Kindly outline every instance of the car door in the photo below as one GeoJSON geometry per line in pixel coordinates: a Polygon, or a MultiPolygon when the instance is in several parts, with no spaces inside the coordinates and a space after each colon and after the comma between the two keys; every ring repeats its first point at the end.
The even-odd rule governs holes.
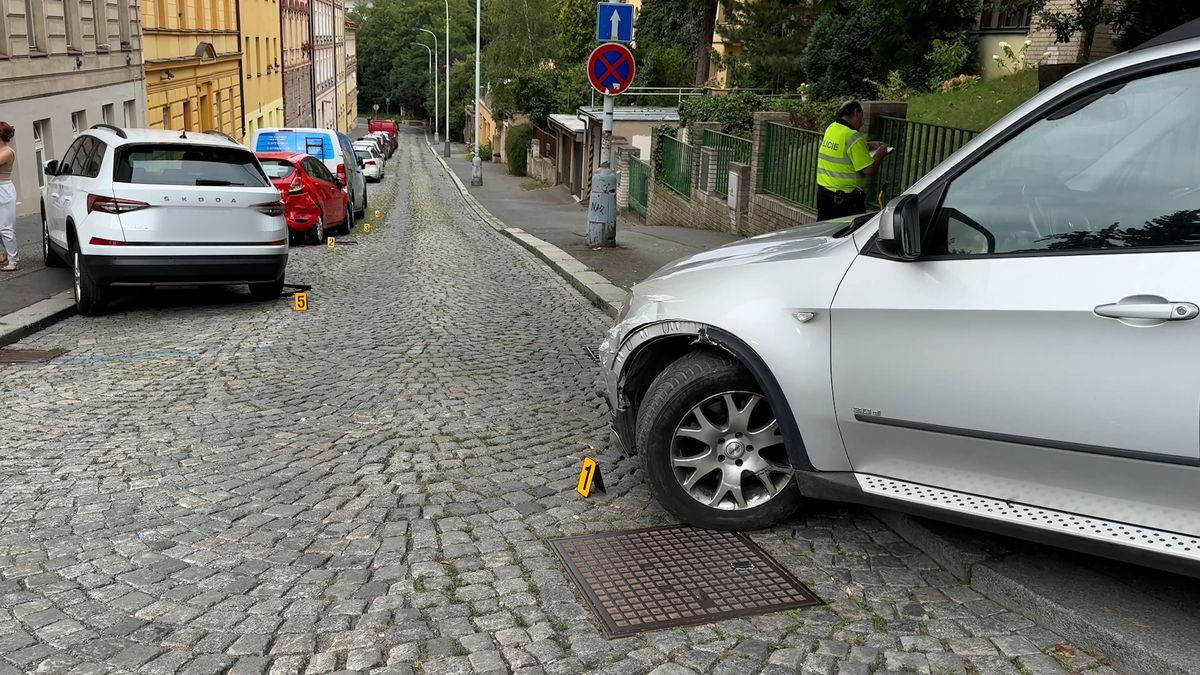
{"type": "Polygon", "coordinates": [[[1200,169],[1193,152],[1200,139],[1193,112],[1200,104],[1200,66],[1192,66],[1106,84],[1063,101],[989,152],[970,157],[918,196],[923,219],[922,257],[910,263],[865,252],[854,261],[836,295],[831,317],[833,382],[838,421],[855,472],[1200,536],[1200,359],[1194,358],[1200,335],[1200,169]]]}
{"type": "Polygon", "coordinates": [[[341,223],[345,218],[345,202],[343,198],[344,194],[337,184],[336,179],[322,163],[312,158],[306,158],[302,165],[318,193],[323,210],[329,223],[341,223]]]}
{"type": "Polygon", "coordinates": [[[47,214],[48,228],[51,239],[61,246],[67,247],[65,222],[68,214],[64,195],[69,188],[69,184],[74,170],[73,166],[77,163],[83,143],[88,137],[84,136],[76,139],[70,146],[60,162],[56,174],[47,180],[47,214]]]}

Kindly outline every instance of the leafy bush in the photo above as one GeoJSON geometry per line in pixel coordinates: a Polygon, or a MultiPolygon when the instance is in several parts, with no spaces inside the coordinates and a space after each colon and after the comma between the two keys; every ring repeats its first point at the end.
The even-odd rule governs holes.
{"type": "Polygon", "coordinates": [[[879,14],[870,10],[859,0],[848,0],[839,4],[834,10],[823,13],[814,24],[804,51],[804,64],[813,98],[826,101],[835,97],[854,98],[871,98],[877,91],[868,81],[881,75],[874,64],[873,45],[876,35],[881,29],[879,14]]]}
{"type": "Polygon", "coordinates": [[[976,75],[960,75],[948,79],[941,83],[940,90],[942,93],[946,93],[967,87],[981,80],[980,76],[976,75]]]}
{"type": "Polygon", "coordinates": [[[716,122],[721,124],[725,133],[747,137],[752,131],[754,112],[768,110],[768,100],[751,92],[736,92],[725,96],[700,96],[687,99],[680,106],[680,124],[689,127],[695,122],[716,122]]]}
{"type": "Polygon", "coordinates": [[[508,129],[505,142],[506,160],[509,172],[512,176],[525,176],[527,171],[527,154],[533,135],[533,126],[529,124],[524,124],[508,129]]]}
{"type": "Polygon", "coordinates": [[[887,82],[880,82],[873,80],[868,80],[878,91],[878,95],[882,100],[897,101],[901,101],[905,100],[913,95],[917,92],[906,84],[901,76],[899,71],[893,70],[888,72],[887,82]]]}
{"type": "Polygon", "coordinates": [[[832,101],[815,101],[796,99],[777,99],[773,102],[772,110],[780,112],[788,112],[791,116],[790,125],[796,127],[817,131],[823,131],[834,120],[839,103],[832,101]]]}
{"type": "Polygon", "coordinates": [[[933,39],[932,50],[926,57],[930,70],[928,85],[932,89],[937,89],[945,82],[960,75],[973,75],[978,73],[978,35],[961,31],[945,38],[933,39]]]}

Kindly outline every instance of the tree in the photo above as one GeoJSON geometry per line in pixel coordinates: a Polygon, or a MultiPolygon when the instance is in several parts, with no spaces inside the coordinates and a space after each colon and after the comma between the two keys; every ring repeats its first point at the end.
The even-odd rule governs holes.
{"type": "Polygon", "coordinates": [[[697,58],[695,76],[695,87],[701,87],[706,84],[710,67],[711,55],[711,47],[715,30],[715,20],[720,0],[694,0],[700,4],[700,18],[699,41],[697,48],[697,58]]]}
{"type": "Polygon", "coordinates": [[[652,0],[643,3],[636,22],[637,48],[642,49],[662,49],[674,47],[682,49],[690,58],[697,53],[698,48],[701,44],[700,35],[700,7],[695,0],[652,0]]]}
{"type": "Polygon", "coordinates": [[[485,80],[496,82],[515,77],[517,73],[531,69],[546,61],[553,60],[557,54],[557,0],[489,0],[484,7],[484,29],[489,39],[483,62],[485,80]]]}
{"type": "Polygon", "coordinates": [[[1132,48],[1170,29],[1192,20],[1200,18],[1200,3],[1174,0],[1122,0],[1116,4],[1112,19],[1112,27],[1115,34],[1114,45],[1120,52],[1132,48]]]}
{"type": "Polygon", "coordinates": [[[583,63],[596,45],[595,31],[598,0],[561,0],[561,7],[558,17],[558,42],[560,59],[568,63],[583,63]]]}
{"type": "Polygon", "coordinates": [[[722,27],[722,36],[742,44],[742,55],[726,57],[726,65],[730,68],[733,84],[740,87],[771,89],[777,91],[791,90],[804,82],[803,53],[811,28],[817,17],[817,10],[809,0],[757,0],[753,2],[723,0],[729,27],[722,27]]]}
{"type": "Polygon", "coordinates": [[[867,97],[874,95],[875,89],[870,80],[880,78],[880,69],[874,58],[874,45],[882,28],[880,15],[870,9],[865,0],[839,0],[834,8],[821,14],[814,24],[804,50],[804,65],[812,97],[818,101],[836,98],[867,97]]]}

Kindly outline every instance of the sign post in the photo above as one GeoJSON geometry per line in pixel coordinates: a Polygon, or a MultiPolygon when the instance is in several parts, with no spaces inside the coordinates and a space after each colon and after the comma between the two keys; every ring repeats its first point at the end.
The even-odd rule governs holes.
{"type": "Polygon", "coordinates": [[[601,163],[593,177],[589,202],[587,243],[590,248],[611,248],[616,246],[616,195],[619,178],[613,168],[612,143],[615,97],[629,88],[637,69],[632,53],[617,40],[622,38],[627,41],[632,38],[633,13],[632,6],[619,3],[600,3],[597,14],[597,36],[607,35],[612,41],[605,42],[596,48],[589,57],[587,69],[589,80],[594,89],[604,95],[601,155],[601,163]]]}

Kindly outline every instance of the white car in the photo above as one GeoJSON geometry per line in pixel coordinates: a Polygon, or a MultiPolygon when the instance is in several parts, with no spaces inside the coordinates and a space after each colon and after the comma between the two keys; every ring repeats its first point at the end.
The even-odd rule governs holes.
{"type": "Polygon", "coordinates": [[[362,162],[362,169],[364,177],[370,181],[378,182],[383,180],[385,176],[385,159],[375,148],[372,143],[354,143],[354,149],[358,157],[362,162]]]}
{"type": "Polygon", "coordinates": [[[266,299],[281,295],[288,255],[288,231],[280,198],[252,151],[218,134],[123,128],[97,124],[77,137],[60,160],[51,160],[44,165],[46,182],[41,191],[43,253],[47,267],[68,264],[74,269],[74,292],[78,312],[90,316],[102,312],[113,288],[136,286],[248,284],[254,297],[266,299]]]}
{"type": "Polygon", "coordinates": [[[682,521],[705,528],[759,529],[789,516],[805,497],[888,507],[1200,576],[1200,272],[1200,124],[1200,21],[1140,48],[1090,64],[1039,93],[950,156],[877,214],[846,218],[747,239],[671,263],[635,287],[600,349],[618,445],[641,456],[646,479],[659,502],[682,521]]]}

